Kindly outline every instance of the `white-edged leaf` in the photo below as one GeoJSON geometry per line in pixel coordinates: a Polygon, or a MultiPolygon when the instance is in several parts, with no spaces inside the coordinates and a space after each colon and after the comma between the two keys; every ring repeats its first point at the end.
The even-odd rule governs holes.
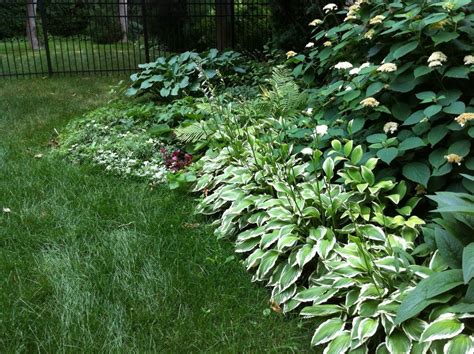
{"type": "Polygon", "coordinates": [[[311,341],[311,345],[314,346],[320,345],[328,342],[332,340],[338,336],[344,329],[345,323],[342,319],[338,318],[333,318],[326,321],[319,325],[314,334],[311,341]]]}
{"type": "Polygon", "coordinates": [[[351,337],[349,331],[343,331],[333,340],[326,346],[323,352],[323,354],[343,354],[349,349],[351,341],[351,337]]]}
{"type": "Polygon", "coordinates": [[[303,290],[296,295],[295,299],[301,302],[310,302],[314,301],[319,297],[328,291],[329,289],[328,287],[316,286],[303,290]]]}
{"type": "Polygon", "coordinates": [[[474,339],[466,335],[460,334],[453,338],[445,344],[443,352],[447,354],[451,354],[464,353],[470,354],[474,353],[474,339]]]}
{"type": "Polygon", "coordinates": [[[325,317],[331,315],[340,313],[343,311],[342,307],[341,307],[337,305],[325,304],[319,305],[308,306],[304,308],[303,308],[299,315],[301,315],[307,318],[316,317],[325,317]]]}
{"type": "Polygon", "coordinates": [[[291,265],[287,264],[286,264],[282,271],[281,276],[279,280],[279,285],[282,291],[286,289],[291,285],[295,283],[301,275],[302,273],[302,269],[298,267],[292,267],[291,265]]]}
{"type": "Polygon", "coordinates": [[[359,227],[361,234],[369,239],[377,241],[385,241],[386,237],[384,231],[379,227],[369,224],[359,227]]]}
{"type": "Polygon", "coordinates": [[[274,250],[269,250],[262,256],[260,264],[257,272],[257,276],[259,279],[263,279],[275,265],[280,253],[274,250]]]}
{"type": "Polygon", "coordinates": [[[464,283],[467,284],[474,276],[474,242],[473,242],[468,245],[469,246],[464,247],[462,259],[462,264],[464,283]]]}
{"type": "Polygon", "coordinates": [[[406,335],[413,341],[419,341],[421,335],[427,326],[426,322],[420,319],[416,318],[414,318],[403,323],[402,328],[406,335]]]}
{"type": "Polygon", "coordinates": [[[461,333],[464,328],[464,324],[457,319],[453,317],[446,317],[442,316],[441,318],[436,320],[428,325],[423,332],[420,338],[420,342],[424,342],[452,338],[461,333]]]}
{"type": "Polygon", "coordinates": [[[306,244],[298,250],[296,257],[297,263],[301,268],[315,257],[315,256],[317,252],[316,246],[315,248],[314,245],[306,244]]]}
{"type": "Polygon", "coordinates": [[[388,351],[392,354],[409,353],[412,345],[411,341],[403,332],[399,330],[395,330],[388,336],[386,340],[386,344],[388,351]]]}

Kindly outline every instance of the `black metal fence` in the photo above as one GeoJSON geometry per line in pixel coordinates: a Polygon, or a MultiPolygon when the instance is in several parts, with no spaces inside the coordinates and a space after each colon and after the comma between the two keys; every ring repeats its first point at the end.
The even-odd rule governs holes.
{"type": "Polygon", "coordinates": [[[188,50],[204,50],[215,47],[222,49],[252,50],[260,48],[270,39],[270,0],[0,0],[0,77],[40,76],[91,73],[99,74],[134,71],[139,63],[147,62],[161,55],[188,50]]]}

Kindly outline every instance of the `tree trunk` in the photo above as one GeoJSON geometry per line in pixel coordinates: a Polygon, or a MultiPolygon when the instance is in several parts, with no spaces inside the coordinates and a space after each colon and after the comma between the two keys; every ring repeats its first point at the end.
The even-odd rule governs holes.
{"type": "Polygon", "coordinates": [[[119,14],[120,24],[123,36],[122,39],[123,43],[128,41],[128,0],[118,0],[119,2],[119,14]]]}
{"type": "Polygon", "coordinates": [[[221,50],[233,48],[233,44],[234,40],[233,35],[233,21],[234,11],[233,13],[234,1],[232,0],[216,0],[216,17],[217,39],[217,46],[219,50],[221,50]]]}
{"type": "Polygon", "coordinates": [[[36,19],[37,0],[27,0],[27,16],[26,31],[28,39],[33,50],[40,50],[40,45],[37,34],[36,19]]]}

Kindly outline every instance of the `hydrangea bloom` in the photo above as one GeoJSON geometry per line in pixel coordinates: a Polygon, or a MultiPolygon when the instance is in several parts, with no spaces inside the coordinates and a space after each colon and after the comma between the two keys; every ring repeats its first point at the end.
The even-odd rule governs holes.
{"type": "Polygon", "coordinates": [[[383,128],[384,132],[387,133],[394,134],[398,129],[399,124],[395,122],[389,122],[385,124],[383,128]]]}
{"type": "Polygon", "coordinates": [[[449,154],[444,156],[448,163],[455,163],[459,165],[461,165],[461,162],[463,159],[464,158],[456,154],[449,154]]]}
{"type": "Polygon", "coordinates": [[[351,63],[347,62],[339,62],[333,67],[336,69],[343,70],[347,70],[352,68],[354,66],[351,63]]]}
{"type": "Polygon", "coordinates": [[[289,51],[286,53],[287,59],[288,59],[297,55],[297,53],[293,51],[289,51]]]}
{"type": "Polygon", "coordinates": [[[369,24],[372,25],[381,24],[385,18],[386,17],[382,15],[378,15],[376,16],[371,19],[370,18],[369,24]]]}
{"type": "Polygon", "coordinates": [[[465,65],[474,65],[474,55],[469,55],[465,56],[463,60],[465,65]]]}
{"type": "Polygon", "coordinates": [[[315,129],[315,134],[318,136],[323,136],[327,134],[328,130],[328,126],[326,125],[317,125],[315,129]]]}
{"type": "Polygon", "coordinates": [[[433,52],[427,60],[429,68],[430,67],[438,67],[443,65],[443,63],[447,61],[447,57],[444,53],[440,51],[435,51],[437,52],[433,52]]]}
{"type": "Polygon", "coordinates": [[[464,127],[468,121],[473,120],[474,120],[474,113],[463,113],[454,119],[461,127],[464,127]]]}
{"type": "Polygon", "coordinates": [[[377,71],[382,72],[393,72],[397,70],[397,65],[393,63],[385,63],[383,64],[377,68],[377,71]]]}
{"type": "Polygon", "coordinates": [[[375,107],[379,106],[380,102],[376,100],[376,99],[372,97],[368,97],[360,102],[362,106],[367,107],[375,107]]]}

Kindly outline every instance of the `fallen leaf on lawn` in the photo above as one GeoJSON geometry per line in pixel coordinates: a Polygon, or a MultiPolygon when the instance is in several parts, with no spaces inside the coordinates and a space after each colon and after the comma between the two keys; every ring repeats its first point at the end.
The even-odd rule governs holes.
{"type": "Polygon", "coordinates": [[[11,209],[6,207],[2,207],[4,208],[2,209],[4,213],[11,213],[11,209]]]}
{"type": "Polygon", "coordinates": [[[282,311],[282,310],[279,304],[273,300],[270,300],[270,307],[274,312],[281,313],[282,311]]]}

